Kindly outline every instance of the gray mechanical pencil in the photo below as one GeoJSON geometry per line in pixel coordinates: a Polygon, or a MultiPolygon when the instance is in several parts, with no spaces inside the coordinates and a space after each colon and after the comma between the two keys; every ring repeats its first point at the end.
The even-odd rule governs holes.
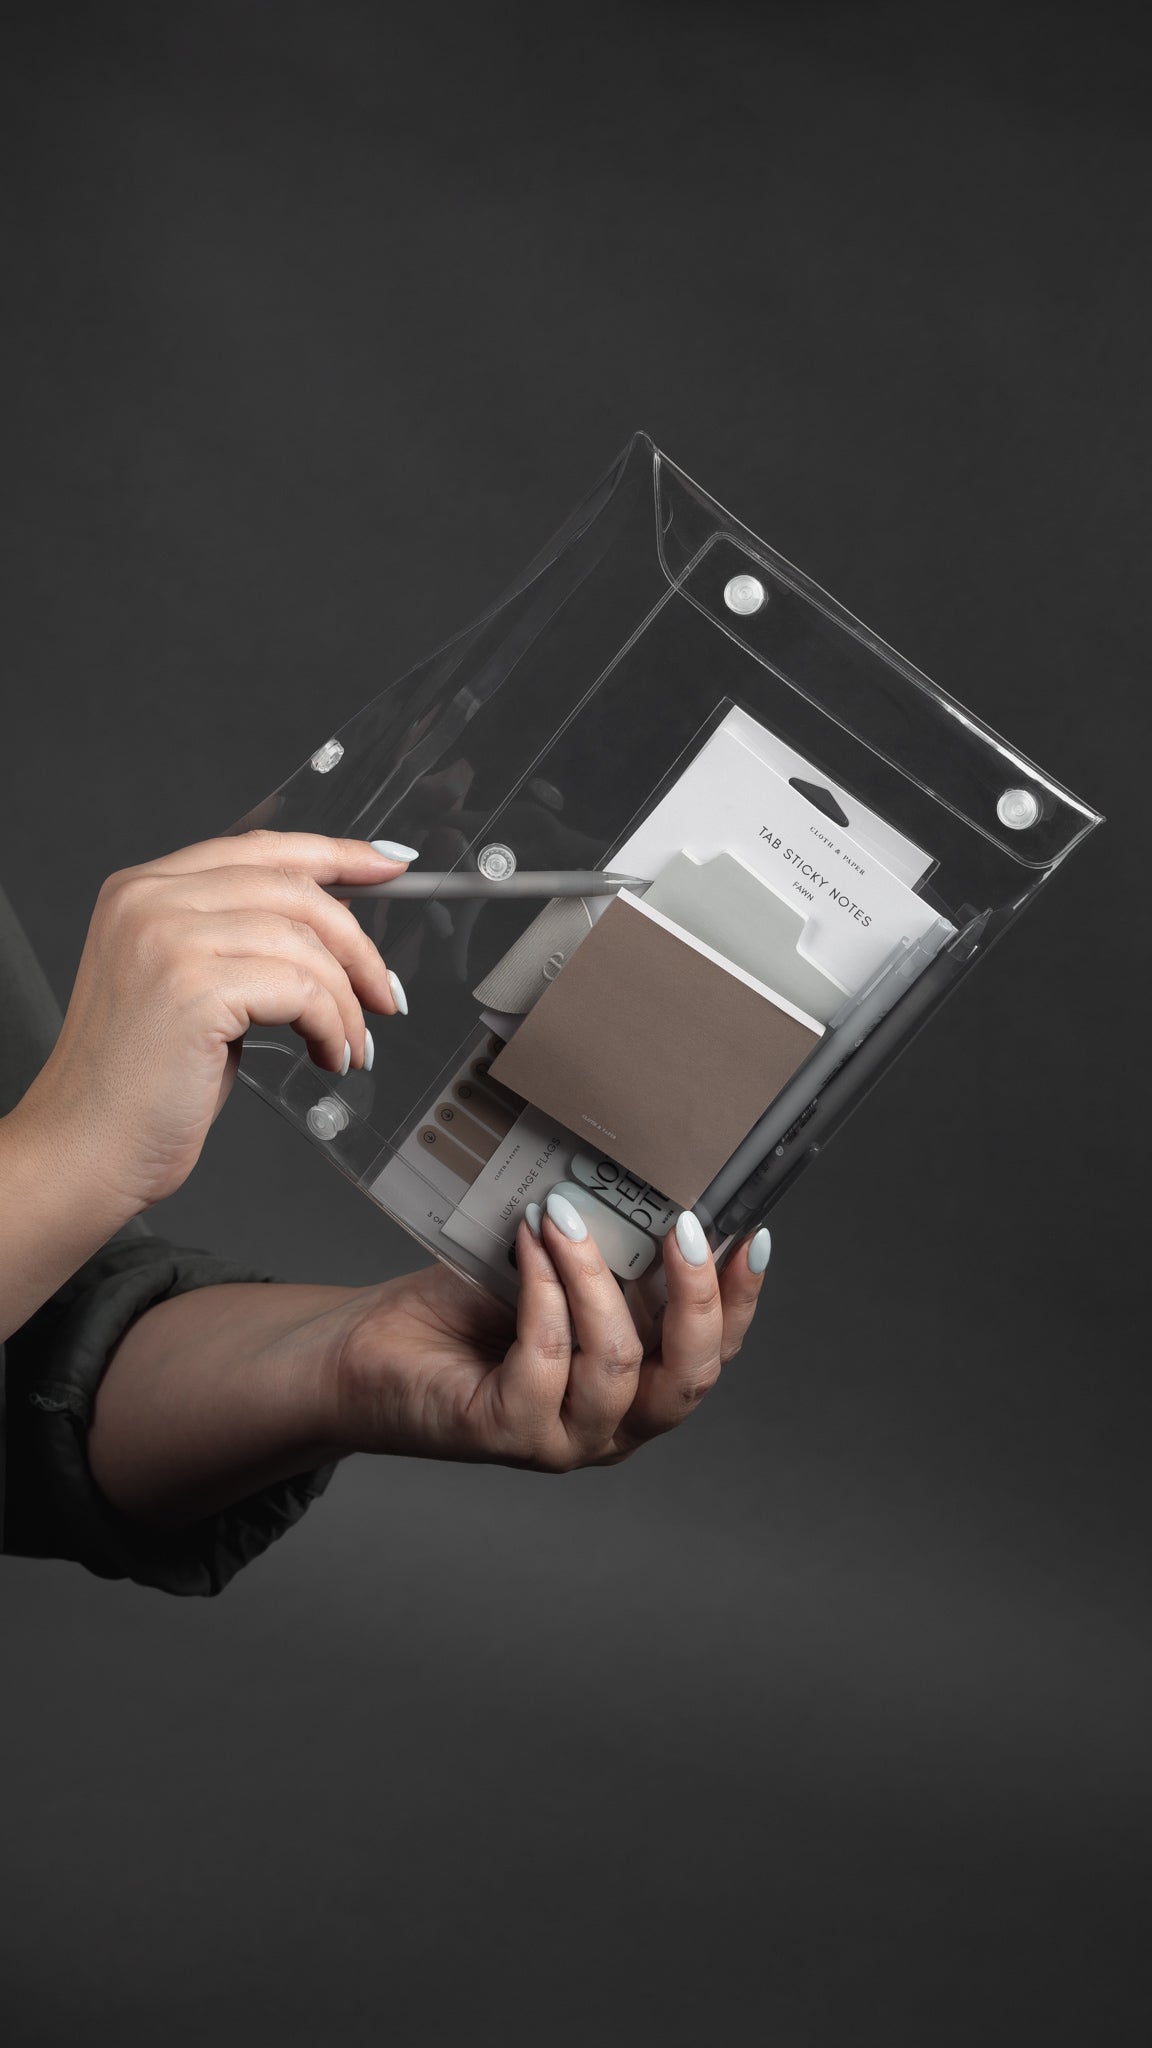
{"type": "Polygon", "coordinates": [[[651,879],[593,871],[517,871],[503,878],[491,878],[475,870],[456,870],[443,873],[411,870],[383,883],[367,885],[326,884],[326,892],[345,899],[411,900],[503,897],[510,898],[592,897],[614,894],[625,888],[638,893],[651,887],[651,879]]]}
{"type": "Polygon", "coordinates": [[[795,1073],[694,1206],[700,1221],[708,1228],[733,1201],[759,1169],[766,1167],[783,1138],[818,1095],[821,1089],[939,951],[954,929],[940,918],[926,934],[915,940],[903,939],[873,977],[841,1007],[807,1060],[795,1073]]]}

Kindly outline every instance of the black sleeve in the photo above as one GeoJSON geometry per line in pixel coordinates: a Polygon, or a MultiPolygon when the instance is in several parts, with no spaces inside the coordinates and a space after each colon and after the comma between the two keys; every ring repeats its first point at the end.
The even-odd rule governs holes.
{"type": "Polygon", "coordinates": [[[213,1595],[297,1521],[331,1478],[332,1466],[282,1482],[201,1522],[170,1532],[123,1515],[110,1505],[93,1480],[85,1446],[96,1394],[113,1349],[134,1320],[158,1302],[202,1286],[270,1279],[200,1250],[180,1248],[144,1232],[125,1231],[96,1253],[4,1345],[6,1427],[3,1549],[23,1555],[72,1559],[103,1578],[129,1578],[141,1585],[176,1594],[213,1595]]]}

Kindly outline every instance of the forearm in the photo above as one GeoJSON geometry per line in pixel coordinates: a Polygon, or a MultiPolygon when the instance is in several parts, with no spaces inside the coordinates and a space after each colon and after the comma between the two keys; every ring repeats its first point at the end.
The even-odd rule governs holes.
{"type": "Polygon", "coordinates": [[[342,1455],[333,1437],[335,1366],[348,1305],[361,1300],[365,1290],[311,1285],[232,1283],[193,1290],[153,1306],[130,1327],[113,1354],[102,1382],[88,1441],[94,1479],[113,1506],[130,1515],[168,1524],[193,1521],[342,1455]]]}
{"type": "Polygon", "coordinates": [[[14,1110],[0,1119],[0,1343],[9,1338],[78,1268],[139,1210],[111,1182],[85,1148],[82,1130],[43,1114],[34,1088],[14,1110]]]}

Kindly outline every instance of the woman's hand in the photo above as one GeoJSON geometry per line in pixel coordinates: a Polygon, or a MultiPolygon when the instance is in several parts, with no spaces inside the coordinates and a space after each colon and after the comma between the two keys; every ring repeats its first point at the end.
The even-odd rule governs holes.
{"type": "Polygon", "coordinates": [[[244,1033],[253,1025],[291,1025],[300,1033],[315,1064],[336,1072],[371,1064],[374,1051],[363,1008],[388,1016],[402,1007],[403,992],[349,908],[320,885],[386,881],[408,865],[362,841],[256,831],[201,843],[111,876],[100,890],[62,1031],[48,1062],[13,1115],[26,1149],[45,1163],[66,1159],[74,1183],[88,1186],[108,1213],[136,1214],[177,1190],[191,1171],[234,1079],[244,1033]]]}
{"type": "Polygon", "coordinates": [[[516,1244],[523,1285],[516,1314],[440,1265],[369,1288],[231,1283],[192,1290],[154,1305],[131,1325],[115,1351],[100,1387],[87,1448],[97,1483],[121,1512],[159,1522],[194,1522],[275,1482],[360,1451],[491,1462],[550,1472],[616,1462],[690,1415],[738,1348],[755,1311],[769,1249],[766,1230],[735,1249],[719,1280],[695,1217],[686,1216],[665,1247],[668,1304],[662,1316],[630,1307],[590,1238],[572,1243],[547,1219],[538,1244],[523,1223],[516,1244]]]}
{"type": "Polygon", "coordinates": [[[662,1318],[650,1317],[637,1303],[636,1318],[590,1235],[572,1242],[546,1212],[539,1242],[524,1220],[515,1241],[521,1289],[515,1313],[442,1266],[433,1266],[371,1290],[341,1311],[347,1329],[334,1352],[334,1404],[328,1439],[344,1449],[505,1463],[554,1473],[620,1461],[691,1414],[739,1348],[757,1306],[769,1244],[766,1230],[737,1248],[718,1278],[703,1232],[689,1211],[665,1241],[664,1262],[668,1299],[662,1318]]]}

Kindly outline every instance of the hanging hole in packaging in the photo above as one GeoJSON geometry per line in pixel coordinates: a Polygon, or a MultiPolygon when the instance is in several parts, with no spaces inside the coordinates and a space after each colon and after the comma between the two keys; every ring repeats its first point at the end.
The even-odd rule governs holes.
{"type": "Polygon", "coordinates": [[[793,775],[788,782],[817,809],[832,822],[844,828],[849,828],[850,821],[832,793],[823,787],[793,775]]]}

